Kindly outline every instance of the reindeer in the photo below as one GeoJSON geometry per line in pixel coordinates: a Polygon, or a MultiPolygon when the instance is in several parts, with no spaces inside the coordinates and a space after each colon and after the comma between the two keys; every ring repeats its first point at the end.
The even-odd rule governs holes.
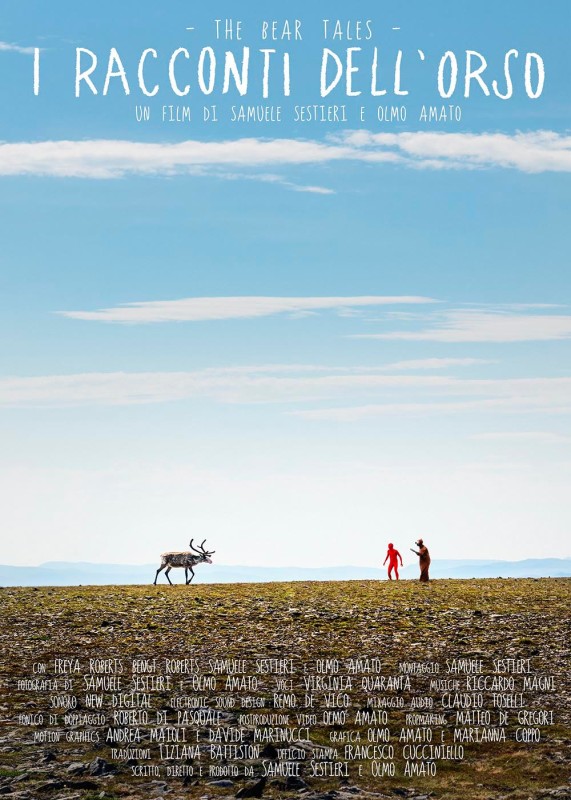
{"type": "Polygon", "coordinates": [[[210,556],[216,551],[205,551],[204,546],[206,539],[199,545],[200,549],[193,547],[193,539],[191,539],[189,546],[192,551],[172,551],[161,554],[161,564],[156,573],[154,583],[156,585],[158,576],[161,571],[166,568],[165,574],[170,584],[173,585],[168,574],[172,568],[184,568],[185,572],[185,584],[188,585],[194,576],[193,566],[202,563],[212,563],[210,556]],[[188,574],[189,569],[192,576],[189,581],[188,574]]]}

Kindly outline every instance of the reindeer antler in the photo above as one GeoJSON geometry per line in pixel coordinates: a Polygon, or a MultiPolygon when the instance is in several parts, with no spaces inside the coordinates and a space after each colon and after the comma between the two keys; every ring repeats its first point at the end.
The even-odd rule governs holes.
{"type": "Polygon", "coordinates": [[[190,549],[197,553],[200,553],[201,551],[194,547],[193,544],[193,538],[191,538],[189,545],[190,549]]]}
{"type": "Polygon", "coordinates": [[[212,555],[215,551],[206,551],[204,547],[204,545],[206,541],[206,539],[204,539],[200,546],[201,549],[204,554],[208,555],[212,555]]]}

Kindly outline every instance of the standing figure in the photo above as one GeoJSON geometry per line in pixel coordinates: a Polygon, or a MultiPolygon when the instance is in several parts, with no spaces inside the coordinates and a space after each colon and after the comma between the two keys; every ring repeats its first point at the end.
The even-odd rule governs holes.
{"type": "Polygon", "coordinates": [[[392,574],[391,574],[394,568],[396,580],[399,580],[398,565],[398,559],[400,559],[400,564],[402,568],[403,564],[402,558],[398,550],[395,549],[392,543],[389,543],[387,553],[383,566],[386,564],[387,560],[389,561],[388,572],[388,576],[389,580],[392,580],[392,574]]]}
{"type": "Polygon", "coordinates": [[[420,578],[419,578],[421,582],[429,582],[429,568],[431,561],[428,549],[423,543],[423,539],[420,539],[414,543],[419,547],[418,551],[411,549],[419,558],[420,578]]]}

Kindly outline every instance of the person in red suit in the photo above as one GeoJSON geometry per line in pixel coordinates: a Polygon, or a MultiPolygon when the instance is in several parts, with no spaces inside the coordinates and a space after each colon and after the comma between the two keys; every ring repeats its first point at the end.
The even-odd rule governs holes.
{"type": "Polygon", "coordinates": [[[389,543],[387,553],[383,566],[386,564],[387,560],[389,561],[388,572],[388,576],[389,580],[392,580],[392,572],[394,569],[396,580],[399,580],[398,565],[399,558],[401,567],[403,566],[402,558],[398,550],[395,549],[392,543],[389,543]]]}

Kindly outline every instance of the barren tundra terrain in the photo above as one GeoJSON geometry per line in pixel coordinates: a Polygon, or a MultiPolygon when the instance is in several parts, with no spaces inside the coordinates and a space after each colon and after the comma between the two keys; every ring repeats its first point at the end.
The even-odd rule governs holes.
{"type": "MultiPolygon", "coordinates": [[[[569,676],[571,579],[440,581],[424,586],[412,581],[393,582],[361,581],[223,585],[0,588],[2,662],[0,768],[0,794],[13,800],[95,798],[209,798],[251,796],[341,800],[352,798],[417,798],[515,800],[571,797],[571,690],[569,676]],[[466,674],[447,673],[447,665],[483,662],[483,674],[491,674],[496,659],[502,659],[499,675],[510,676],[510,666],[526,663],[540,679],[524,700],[528,711],[553,710],[553,724],[522,726],[539,730],[539,741],[516,742],[517,709],[510,709],[505,741],[474,741],[482,735],[465,733],[463,759],[438,761],[436,774],[406,775],[400,736],[415,698],[433,696],[434,708],[417,708],[415,713],[446,713],[445,740],[451,742],[458,708],[442,708],[442,692],[428,689],[435,674],[410,674],[411,689],[403,681],[402,663],[440,663],[442,679],[459,679],[465,689],[466,674]],[[73,679],[73,695],[78,696],[74,714],[95,713],[88,696],[99,693],[110,708],[112,683],[101,682],[90,692],[83,681],[90,659],[115,659],[131,673],[132,659],[157,660],[155,675],[164,673],[165,659],[187,661],[191,670],[198,668],[203,683],[192,684],[190,673],[176,676],[175,689],[140,682],[137,694],[151,696],[150,722],[135,714],[130,720],[142,739],[129,745],[112,739],[118,723],[78,724],[74,730],[100,732],[99,742],[33,737],[49,728],[51,690],[27,688],[17,680],[73,679]],[[176,694],[198,698],[194,712],[223,706],[213,735],[212,718],[194,716],[197,732],[187,750],[165,750],[160,775],[141,768],[158,761],[135,757],[147,748],[157,709],[174,728],[178,713],[172,697],[176,694]],[[372,775],[369,761],[353,750],[347,774],[335,774],[335,757],[327,758],[327,748],[334,748],[343,762],[347,743],[367,743],[367,731],[388,729],[395,751],[395,775],[372,775]],[[295,744],[294,775],[279,765],[289,760],[265,725],[256,725],[245,714],[289,715],[289,722],[273,728],[299,728],[295,715],[301,711],[316,713],[318,723],[295,744]],[[237,730],[244,746],[261,743],[258,758],[219,758],[220,774],[207,774],[212,737],[237,730]],[[56,674],[57,659],[79,660],[79,671],[56,674]],[[307,676],[316,676],[314,708],[306,708],[307,676]],[[297,674],[264,673],[265,667],[279,671],[292,658],[297,674]],[[236,671],[234,684],[226,682],[237,662],[247,660],[247,673],[236,671]],[[166,766],[192,767],[178,777],[165,775],[166,766]],[[274,698],[277,678],[290,681],[278,699],[274,698]],[[25,724],[38,711],[44,714],[40,725],[25,724]],[[46,664],[46,673],[34,674],[34,664],[46,664]],[[232,775],[227,764],[240,766],[240,775],[232,775]],[[347,713],[344,725],[339,717],[322,715],[347,713]],[[342,681],[352,676],[350,691],[342,681]],[[388,712],[388,724],[382,722],[382,711],[388,712]]],[[[464,730],[486,728],[473,719],[464,730]]],[[[113,667],[96,675],[113,678],[113,667]]],[[[485,704],[490,707],[492,691],[485,691],[485,704]]],[[[64,710],[56,709],[60,730],[64,710]]],[[[517,688],[523,675],[515,673],[517,688]]]]}

